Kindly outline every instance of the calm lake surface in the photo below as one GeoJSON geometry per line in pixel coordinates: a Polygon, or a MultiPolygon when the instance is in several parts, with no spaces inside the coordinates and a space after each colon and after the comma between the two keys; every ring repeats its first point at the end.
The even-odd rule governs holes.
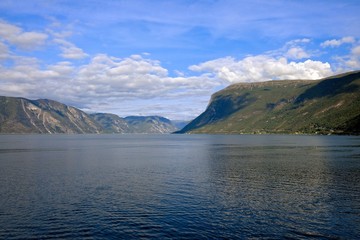
{"type": "Polygon", "coordinates": [[[360,239],[360,137],[338,136],[234,135],[227,136],[219,135],[0,135],[0,239],[120,239],[148,238],[233,239],[277,239],[281,238],[360,239]]]}

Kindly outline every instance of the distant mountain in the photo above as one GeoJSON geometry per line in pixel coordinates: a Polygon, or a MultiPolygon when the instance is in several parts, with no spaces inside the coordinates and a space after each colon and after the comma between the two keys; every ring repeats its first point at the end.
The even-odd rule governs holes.
{"type": "Polygon", "coordinates": [[[177,133],[216,133],[223,134],[280,133],[327,134],[360,134],[360,70],[316,81],[310,80],[272,81],[257,83],[241,83],[232,85],[214,94],[206,110],[199,116],[177,133]]]}
{"type": "Polygon", "coordinates": [[[29,100],[24,98],[4,97],[0,97],[0,133],[98,133],[102,132],[101,126],[84,112],[80,110],[55,101],[45,99],[35,100],[29,100]]]}
{"type": "Polygon", "coordinates": [[[90,114],[90,117],[94,120],[99,124],[100,124],[103,129],[104,133],[129,133],[131,132],[131,128],[127,122],[122,118],[114,114],[106,113],[93,113],[95,114],[90,114]]]}
{"type": "Polygon", "coordinates": [[[168,119],[163,117],[157,116],[129,116],[124,118],[127,123],[132,127],[130,127],[131,133],[171,133],[179,129],[168,119]]]}
{"type": "Polygon", "coordinates": [[[105,113],[97,113],[93,114],[90,114],[91,119],[92,118],[100,124],[104,130],[105,133],[171,133],[175,131],[180,129],[175,126],[169,119],[163,117],[155,116],[130,116],[123,118],[113,114],[105,113]]]}

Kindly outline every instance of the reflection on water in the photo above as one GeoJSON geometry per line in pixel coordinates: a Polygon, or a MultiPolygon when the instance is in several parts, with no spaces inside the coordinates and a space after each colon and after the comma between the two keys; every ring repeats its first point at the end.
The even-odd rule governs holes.
{"type": "Polygon", "coordinates": [[[63,135],[54,136],[40,135],[2,135],[0,141],[0,238],[133,238],[293,238],[358,238],[360,230],[360,138],[343,136],[283,136],[279,135],[257,136],[185,135],[63,135]]]}

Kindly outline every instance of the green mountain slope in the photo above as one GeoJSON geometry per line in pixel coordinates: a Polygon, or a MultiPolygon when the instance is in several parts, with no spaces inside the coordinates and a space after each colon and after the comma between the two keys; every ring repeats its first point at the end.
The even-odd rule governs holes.
{"type": "Polygon", "coordinates": [[[4,97],[0,97],[0,133],[100,133],[102,130],[101,126],[90,118],[86,113],[77,109],[55,101],[45,99],[35,100],[29,100],[24,98],[4,97]]]}
{"type": "Polygon", "coordinates": [[[307,81],[303,80],[293,81],[272,81],[257,83],[241,83],[232,85],[214,94],[205,112],[199,116],[182,129],[179,133],[215,133],[234,134],[257,133],[294,133],[317,134],[360,134],[360,71],[335,76],[317,81],[307,81]]]}

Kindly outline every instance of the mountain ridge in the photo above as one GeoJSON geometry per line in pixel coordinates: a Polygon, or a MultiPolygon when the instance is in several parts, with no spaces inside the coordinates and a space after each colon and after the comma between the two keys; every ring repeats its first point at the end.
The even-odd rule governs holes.
{"type": "Polygon", "coordinates": [[[86,113],[76,108],[52,100],[46,99],[30,100],[25,98],[9,97],[0,96],[0,132],[3,133],[100,133],[101,129],[100,125],[92,120],[86,113]]]}
{"type": "Polygon", "coordinates": [[[94,134],[107,133],[170,133],[179,129],[167,118],[157,116],[135,117],[137,120],[135,124],[129,120],[133,117],[122,118],[114,114],[106,113],[102,113],[88,114],[74,107],[49,99],[43,99],[31,100],[20,97],[14,97],[0,96],[0,133],[5,134],[12,134],[16,133],[21,134],[29,133],[42,134],[52,134],[56,133],[73,134],[96,133],[94,134]]]}

